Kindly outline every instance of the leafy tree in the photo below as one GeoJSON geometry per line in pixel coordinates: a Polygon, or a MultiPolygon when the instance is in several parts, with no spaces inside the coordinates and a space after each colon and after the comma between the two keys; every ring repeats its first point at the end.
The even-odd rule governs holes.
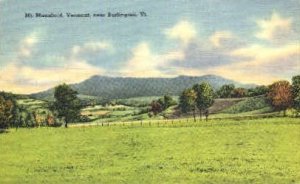
{"type": "Polygon", "coordinates": [[[25,120],[26,127],[33,127],[37,124],[36,123],[33,113],[28,112],[26,115],[25,120]]]}
{"type": "Polygon", "coordinates": [[[151,102],[149,111],[153,113],[153,115],[156,115],[169,107],[176,104],[176,103],[172,98],[171,96],[165,95],[165,96],[157,100],[155,100],[151,102]]]}
{"type": "Polygon", "coordinates": [[[190,89],[185,89],[182,93],[179,98],[179,106],[180,108],[183,113],[189,113],[187,112],[193,111],[194,122],[195,120],[196,122],[196,102],[197,94],[194,90],[189,88],[190,89]]]}
{"type": "Polygon", "coordinates": [[[0,128],[8,128],[13,120],[13,111],[14,105],[11,99],[6,100],[3,96],[0,96],[0,128]]]}
{"type": "Polygon", "coordinates": [[[196,93],[196,105],[199,111],[200,120],[201,118],[202,120],[202,115],[204,111],[205,111],[213,104],[214,100],[214,94],[212,86],[208,83],[206,82],[202,82],[204,83],[194,85],[193,88],[193,89],[196,93]]]}
{"type": "Polygon", "coordinates": [[[20,123],[19,121],[20,126],[25,127],[26,126],[25,117],[23,116],[23,112],[20,117],[20,123]]]}
{"type": "Polygon", "coordinates": [[[22,126],[20,109],[18,108],[14,108],[13,112],[14,120],[14,125],[16,128],[16,129],[20,127],[21,126],[22,126]]]}
{"type": "Polygon", "coordinates": [[[46,120],[45,116],[37,113],[35,112],[32,113],[34,118],[34,122],[37,124],[35,125],[39,127],[44,124],[45,124],[46,120]]]}
{"type": "Polygon", "coordinates": [[[165,106],[164,98],[160,98],[157,100],[155,101],[161,105],[161,110],[162,112],[165,106]]]}
{"type": "Polygon", "coordinates": [[[279,81],[274,83],[268,88],[270,88],[268,93],[267,96],[275,110],[283,110],[285,116],[285,110],[289,107],[291,107],[293,101],[292,97],[292,88],[289,82],[287,81],[279,81]]]}
{"type": "Polygon", "coordinates": [[[247,90],[244,88],[237,88],[233,90],[231,96],[231,97],[236,98],[241,98],[246,96],[247,94],[247,90]]]}
{"type": "Polygon", "coordinates": [[[234,84],[226,84],[222,86],[217,92],[218,96],[221,98],[230,98],[232,93],[235,88],[234,84]]]}
{"type": "Polygon", "coordinates": [[[79,98],[77,96],[78,93],[69,86],[67,84],[63,84],[56,87],[55,86],[55,90],[54,94],[55,100],[53,108],[57,112],[57,116],[60,118],[64,118],[65,122],[65,126],[66,128],[68,127],[68,123],[72,121],[77,120],[80,115],[80,111],[81,107],[79,98]]]}
{"type": "Polygon", "coordinates": [[[48,114],[46,118],[46,122],[48,126],[54,126],[55,124],[55,119],[52,115],[48,114]]]}
{"type": "Polygon", "coordinates": [[[154,115],[156,115],[161,112],[163,111],[163,107],[161,103],[161,101],[160,103],[158,99],[158,101],[155,100],[150,104],[151,108],[150,106],[150,111],[153,112],[154,115]]]}
{"type": "Polygon", "coordinates": [[[267,86],[261,85],[262,86],[258,86],[254,88],[249,89],[248,92],[248,96],[254,97],[252,96],[255,96],[264,95],[268,93],[269,89],[267,86]]]}
{"type": "Polygon", "coordinates": [[[16,95],[12,94],[13,93],[0,92],[0,128],[7,128],[12,126],[16,126],[19,122],[18,122],[20,118],[19,117],[18,107],[16,101],[16,95]]]}
{"type": "Polygon", "coordinates": [[[292,79],[292,86],[293,102],[293,106],[298,112],[299,114],[300,108],[300,75],[296,75],[298,76],[294,76],[292,79]]]}
{"type": "Polygon", "coordinates": [[[172,96],[166,95],[163,97],[164,101],[163,99],[164,103],[164,109],[166,109],[173,105],[176,105],[176,101],[172,99],[174,98],[170,97],[172,96]]]}

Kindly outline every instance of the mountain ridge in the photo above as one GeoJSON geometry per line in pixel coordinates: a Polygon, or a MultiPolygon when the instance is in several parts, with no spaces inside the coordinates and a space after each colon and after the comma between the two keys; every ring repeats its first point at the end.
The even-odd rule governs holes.
{"type": "MultiPolygon", "coordinates": [[[[98,75],[95,75],[79,83],[71,84],[70,85],[73,89],[77,90],[79,94],[84,95],[100,97],[104,99],[116,99],[136,97],[151,96],[161,96],[166,94],[173,95],[179,95],[185,88],[192,87],[194,84],[204,82],[204,81],[210,83],[214,89],[218,89],[225,84],[233,84],[237,87],[241,87],[248,88],[256,86],[255,84],[245,84],[221,77],[222,76],[214,75],[192,76],[182,75],[175,77],[170,78],[160,77],[146,77],[142,78],[134,77],[114,77],[98,75]]],[[[43,91],[29,95],[34,98],[52,100],[53,96],[54,88],[43,91]]]]}

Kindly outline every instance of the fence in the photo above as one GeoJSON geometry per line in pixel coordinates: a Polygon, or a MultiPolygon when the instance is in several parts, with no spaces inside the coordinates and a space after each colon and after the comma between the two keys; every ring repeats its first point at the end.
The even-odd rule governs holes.
{"type": "Polygon", "coordinates": [[[232,120],[237,121],[241,120],[267,118],[276,117],[280,117],[280,116],[272,114],[262,114],[258,115],[238,116],[227,117],[217,118],[219,117],[209,118],[207,122],[205,119],[200,120],[198,117],[195,122],[193,118],[189,118],[183,119],[185,118],[177,119],[173,119],[151,120],[130,121],[126,122],[101,122],[101,121],[89,123],[80,123],[69,125],[72,127],[80,127],[91,126],[112,127],[116,126],[131,127],[180,127],[201,126],[212,126],[212,125],[217,123],[222,125],[222,120],[232,120]]]}

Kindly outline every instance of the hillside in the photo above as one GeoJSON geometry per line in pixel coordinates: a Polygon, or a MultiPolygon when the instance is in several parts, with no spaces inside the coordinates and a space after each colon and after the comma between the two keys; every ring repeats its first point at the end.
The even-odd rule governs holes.
{"type": "MultiPolygon", "coordinates": [[[[238,87],[243,87],[247,88],[252,87],[255,85],[243,84],[239,83],[232,80],[226,79],[222,77],[214,75],[206,75],[202,76],[195,77],[185,76],[180,76],[173,78],[142,78],[118,77],[94,76],[80,83],[70,85],[82,95],[96,97],[100,97],[103,99],[118,99],[135,97],[154,96],[161,96],[166,94],[173,95],[179,95],[184,89],[192,86],[197,83],[204,82],[204,81],[209,82],[216,90],[220,87],[225,84],[233,84],[238,87]]],[[[48,89],[50,90],[30,95],[35,98],[49,100],[53,99],[53,89],[48,89]]]]}

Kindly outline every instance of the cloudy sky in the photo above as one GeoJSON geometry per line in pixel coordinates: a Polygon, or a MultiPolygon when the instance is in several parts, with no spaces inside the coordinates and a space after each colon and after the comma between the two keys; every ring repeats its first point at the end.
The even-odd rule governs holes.
{"type": "Polygon", "coordinates": [[[208,74],[214,74],[245,83],[269,84],[280,79],[290,80],[292,76],[300,73],[300,0],[171,0],[167,1],[133,0],[112,1],[98,0],[65,1],[57,0],[0,0],[0,90],[22,93],[31,93],[47,89],[63,82],[72,83],[83,81],[93,75],[144,77],[172,77],[180,75],[191,75],[196,76],[208,74]],[[126,18],[120,17],[92,18],[24,18],[25,13],[64,13],[75,13],[138,13],[137,17],[126,18]],[[140,11],[147,12],[147,17],[138,16],[140,11]]]}

